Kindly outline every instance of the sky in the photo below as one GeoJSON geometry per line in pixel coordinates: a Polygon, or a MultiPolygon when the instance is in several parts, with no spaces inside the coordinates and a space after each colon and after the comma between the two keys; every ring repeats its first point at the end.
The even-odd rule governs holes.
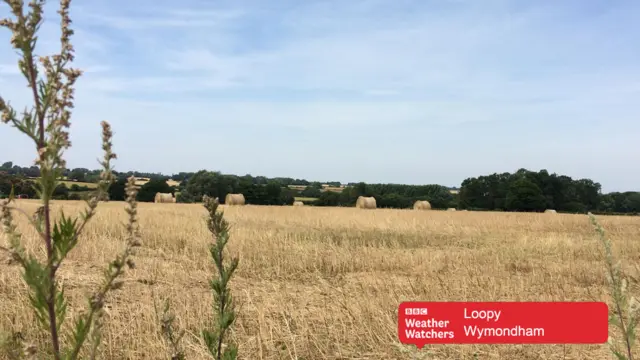
{"type": "MultiPolygon", "coordinates": [[[[598,181],[604,192],[640,190],[640,140],[640,1],[592,0],[305,0],[180,0],[73,0],[71,5],[76,55],[74,66],[86,71],[78,81],[71,128],[72,147],[65,152],[68,167],[99,168],[97,160],[101,155],[100,121],[109,120],[114,131],[115,170],[172,173],[205,169],[240,175],[284,176],[319,181],[459,185],[466,178],[527,168],[598,181]]],[[[0,31],[0,94],[19,110],[31,102],[25,80],[18,71],[16,54],[9,44],[10,32],[3,27],[0,31]]],[[[9,125],[0,124],[0,160],[27,166],[33,164],[34,148],[27,138],[9,125]]],[[[58,1],[49,0],[36,54],[50,55],[59,49],[58,1]]],[[[0,17],[8,17],[8,6],[0,4],[0,17]]]]}

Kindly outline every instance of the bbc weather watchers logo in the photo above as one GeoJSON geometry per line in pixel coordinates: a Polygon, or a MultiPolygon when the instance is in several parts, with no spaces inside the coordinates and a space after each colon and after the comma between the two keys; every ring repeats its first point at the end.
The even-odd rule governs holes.
{"type": "Polygon", "coordinates": [[[405,308],[405,315],[427,315],[428,313],[428,309],[426,308],[405,308]]]}

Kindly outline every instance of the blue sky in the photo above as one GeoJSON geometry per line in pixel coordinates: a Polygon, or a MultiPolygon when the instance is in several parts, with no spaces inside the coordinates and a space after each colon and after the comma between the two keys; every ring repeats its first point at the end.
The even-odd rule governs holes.
{"type": "MultiPolygon", "coordinates": [[[[604,191],[640,190],[639,143],[640,123],[640,1],[420,0],[285,1],[129,0],[72,1],[77,66],[86,71],[78,82],[71,132],[72,148],[67,151],[68,166],[96,168],[100,150],[100,120],[109,120],[115,132],[116,169],[170,173],[206,169],[242,175],[288,176],[313,180],[384,182],[457,186],[467,177],[526,168],[536,171],[543,168],[577,178],[587,177],[602,183],[604,191]]],[[[0,94],[20,109],[29,99],[24,79],[18,74],[15,54],[10,47],[8,29],[0,32],[0,94]]],[[[0,161],[12,160],[22,165],[31,164],[34,152],[28,140],[6,125],[0,126],[0,161]]],[[[41,31],[40,54],[55,52],[59,35],[56,0],[47,5],[47,20],[41,31]]],[[[9,9],[2,3],[0,16],[5,17],[9,9]]]]}

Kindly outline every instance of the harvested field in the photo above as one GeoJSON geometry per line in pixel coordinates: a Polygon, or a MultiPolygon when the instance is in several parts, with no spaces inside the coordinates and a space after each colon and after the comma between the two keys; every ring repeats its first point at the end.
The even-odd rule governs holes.
{"type": "MultiPolygon", "coordinates": [[[[466,345],[428,346],[421,350],[397,342],[396,310],[401,301],[609,301],[602,248],[585,215],[426,211],[341,208],[248,206],[223,208],[232,228],[229,250],[240,255],[240,266],[230,284],[240,313],[232,335],[239,344],[241,359],[471,359],[476,352],[478,359],[611,359],[607,345],[466,345]]],[[[206,212],[201,205],[140,203],[139,212],[143,246],[136,257],[136,269],[127,271],[125,287],[110,297],[101,351],[104,359],[152,359],[169,358],[154,313],[152,288],[159,299],[170,297],[180,326],[188,331],[182,343],[189,359],[209,359],[199,333],[213,313],[208,283],[213,267],[206,247],[211,238],[203,220],[206,212]]],[[[59,273],[72,302],[67,315],[72,316],[85,306],[82,294],[98,286],[102,268],[124,244],[125,203],[119,202],[101,203],[83,238],[59,273]]],[[[1,264],[0,269],[0,330],[14,329],[22,332],[27,341],[39,341],[18,267],[1,264]]],[[[599,217],[609,235],[619,258],[625,266],[636,264],[640,254],[640,217],[599,217]]],[[[37,242],[22,215],[19,223],[28,249],[36,249],[37,242]]],[[[80,209],[81,202],[54,200],[54,208],[69,213],[80,209]]],[[[36,209],[37,200],[18,200],[19,206],[31,212],[36,209]]],[[[0,244],[6,244],[6,238],[0,235],[0,244]]]]}

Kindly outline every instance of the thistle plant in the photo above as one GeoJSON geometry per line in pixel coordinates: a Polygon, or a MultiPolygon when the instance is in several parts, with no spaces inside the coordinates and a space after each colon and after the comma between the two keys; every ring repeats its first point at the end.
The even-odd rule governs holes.
{"type": "Polygon", "coordinates": [[[235,320],[234,304],[228,285],[229,281],[237,267],[239,262],[237,257],[232,258],[227,267],[224,263],[224,249],[229,239],[229,226],[222,211],[217,212],[219,202],[217,198],[213,199],[205,195],[203,198],[204,206],[208,212],[207,225],[209,230],[212,234],[215,241],[209,246],[209,250],[217,270],[217,276],[210,280],[210,285],[213,292],[214,300],[214,309],[216,313],[216,319],[210,329],[206,329],[201,332],[209,351],[213,355],[216,360],[235,360],[237,357],[238,349],[236,345],[229,343],[225,344],[225,336],[232,326],[235,320]]]}
{"type": "Polygon", "coordinates": [[[170,347],[171,352],[170,359],[173,360],[185,360],[186,358],[180,344],[182,339],[185,334],[185,330],[178,329],[174,323],[176,319],[175,315],[171,310],[170,299],[164,299],[163,304],[162,314],[160,315],[156,302],[155,292],[152,289],[156,318],[159,322],[161,326],[161,334],[170,347]]]}
{"type": "Polygon", "coordinates": [[[607,270],[607,278],[609,281],[613,304],[613,313],[609,318],[609,323],[619,329],[622,335],[623,339],[617,342],[610,339],[609,343],[611,351],[618,360],[634,360],[633,349],[636,339],[636,335],[635,331],[638,323],[638,317],[639,303],[637,299],[629,294],[628,281],[620,269],[620,263],[614,262],[614,258],[610,240],[607,238],[604,230],[598,222],[593,214],[589,213],[589,218],[597,233],[604,247],[607,270]]]}
{"type": "MultiPolygon", "coordinates": [[[[133,267],[134,249],[140,245],[137,227],[137,215],[136,190],[133,177],[129,179],[127,186],[127,212],[130,218],[126,227],[128,234],[126,247],[105,270],[103,283],[88,300],[88,311],[76,318],[72,327],[64,327],[68,303],[63,289],[58,282],[57,273],[70,252],[75,248],[87,224],[95,214],[100,200],[106,199],[109,186],[115,180],[110,162],[118,157],[112,151],[112,132],[108,122],[102,122],[102,147],[105,157],[100,161],[102,171],[97,189],[86,202],[86,208],[79,216],[73,217],[62,213],[57,221],[53,221],[51,205],[52,194],[58,184],[66,164],[62,156],[65,149],[71,146],[68,132],[74,97],[74,84],[83,72],[68,65],[74,60],[74,49],[69,40],[73,32],[69,15],[70,0],[61,0],[58,13],[61,18],[61,46],[59,54],[37,57],[45,73],[41,77],[36,62],[35,48],[37,43],[37,33],[42,23],[44,0],[30,0],[26,14],[23,0],[4,0],[14,18],[0,19],[0,26],[8,28],[12,33],[11,44],[20,56],[18,67],[26,79],[33,98],[34,105],[18,114],[9,103],[0,96],[0,110],[2,122],[10,124],[31,139],[35,145],[37,156],[34,163],[39,167],[41,176],[34,186],[42,204],[32,217],[22,209],[13,205],[13,190],[8,199],[0,203],[2,226],[8,240],[8,247],[0,247],[10,254],[11,260],[22,267],[22,275],[29,289],[29,300],[38,323],[48,335],[49,347],[46,351],[53,359],[77,359],[86,341],[90,340],[89,358],[95,358],[101,339],[100,334],[104,304],[109,291],[121,288],[123,283],[117,279],[124,273],[126,266],[133,267]],[[46,258],[41,260],[23,247],[22,237],[13,219],[14,213],[25,215],[46,249],[46,258]],[[61,339],[70,339],[68,344],[61,343],[61,339]]],[[[28,352],[35,352],[32,346],[28,352]]]]}

